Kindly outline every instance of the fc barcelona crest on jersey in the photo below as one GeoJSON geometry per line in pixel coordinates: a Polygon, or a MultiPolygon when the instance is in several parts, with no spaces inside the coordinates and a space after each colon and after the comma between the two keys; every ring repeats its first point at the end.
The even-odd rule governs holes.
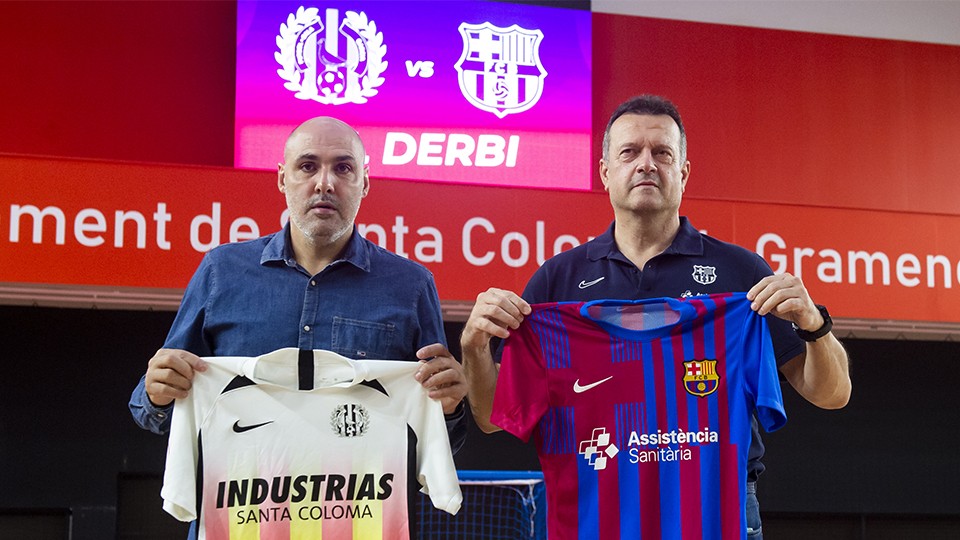
{"type": "Polygon", "coordinates": [[[704,397],[716,391],[719,383],[719,376],[716,370],[717,360],[695,360],[687,362],[683,362],[684,366],[684,385],[687,392],[692,395],[704,397]]]}
{"type": "Polygon", "coordinates": [[[713,283],[717,280],[716,272],[716,268],[712,266],[708,266],[694,265],[692,276],[697,283],[704,285],[708,285],[713,283]]]}
{"type": "Polygon", "coordinates": [[[538,29],[525,29],[515,24],[507,28],[501,28],[486,22],[478,25],[463,23],[458,27],[463,38],[463,51],[455,67],[459,74],[459,83],[462,94],[476,108],[494,113],[500,118],[528,110],[538,102],[543,92],[543,81],[547,74],[540,61],[539,46],[544,34],[538,29]]]}

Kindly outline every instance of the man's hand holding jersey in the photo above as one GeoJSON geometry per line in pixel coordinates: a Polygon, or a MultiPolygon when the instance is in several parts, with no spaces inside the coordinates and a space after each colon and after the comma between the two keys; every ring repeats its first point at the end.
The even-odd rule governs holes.
{"type": "Polygon", "coordinates": [[[192,382],[196,372],[206,371],[207,365],[201,358],[185,350],[173,349],[160,349],[149,361],[145,381],[145,389],[151,403],[158,407],[165,407],[177,399],[186,398],[192,386],[192,382]]]}
{"type": "Polygon", "coordinates": [[[530,305],[513,291],[491,288],[477,296],[477,300],[465,325],[461,338],[461,348],[477,351],[487,348],[492,337],[504,339],[509,336],[509,331],[518,328],[525,316],[531,312],[530,305]]]}
{"type": "Polygon", "coordinates": [[[805,330],[812,331],[822,327],[824,320],[817,308],[800,278],[788,273],[783,273],[765,277],[747,292],[747,298],[752,301],[751,307],[761,315],[771,313],[777,317],[793,323],[798,327],[805,330]]]}
{"type": "MultiPolygon", "coordinates": [[[[821,338],[807,344],[804,352],[781,365],[780,370],[798,393],[811,403],[825,409],[838,409],[846,406],[850,399],[852,387],[847,356],[842,344],[831,331],[821,338]]],[[[751,307],[761,315],[770,313],[779,318],[792,322],[797,328],[809,332],[815,331],[824,325],[824,319],[805,287],[800,277],[787,273],[765,277],[749,290],[746,297],[752,301],[751,307]]]]}
{"type": "Polygon", "coordinates": [[[531,313],[531,306],[513,291],[491,288],[478,296],[461,336],[461,345],[464,363],[469,389],[468,399],[472,414],[478,427],[485,433],[497,432],[500,428],[490,422],[490,418],[499,368],[499,364],[494,362],[490,344],[492,337],[504,339],[510,335],[510,331],[518,328],[526,315],[531,313]]]}
{"type": "Polygon", "coordinates": [[[417,357],[421,360],[421,365],[415,375],[415,379],[427,390],[430,398],[440,401],[445,414],[453,414],[467,393],[467,386],[463,366],[456,360],[445,346],[439,343],[422,347],[417,353],[417,357]]]}

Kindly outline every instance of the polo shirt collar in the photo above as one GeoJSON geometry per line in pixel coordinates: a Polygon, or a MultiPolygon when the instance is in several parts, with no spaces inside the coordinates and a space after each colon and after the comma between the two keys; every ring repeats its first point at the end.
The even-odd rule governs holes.
{"type": "MultiPolygon", "coordinates": [[[[262,251],[261,264],[276,262],[284,263],[288,266],[297,266],[293,251],[289,221],[282,230],[272,236],[262,251]]],[[[353,226],[350,239],[340,256],[334,263],[344,262],[349,263],[364,271],[370,272],[370,250],[372,246],[361,237],[355,225],[353,226]]]]}
{"type": "MultiPolygon", "coordinates": [[[[662,254],[691,255],[701,255],[703,251],[702,237],[699,231],[691,225],[687,217],[681,215],[679,231],[671,244],[662,254]]],[[[614,237],[615,222],[612,222],[607,230],[587,245],[587,258],[594,261],[606,258],[629,262],[616,245],[614,237]]]]}

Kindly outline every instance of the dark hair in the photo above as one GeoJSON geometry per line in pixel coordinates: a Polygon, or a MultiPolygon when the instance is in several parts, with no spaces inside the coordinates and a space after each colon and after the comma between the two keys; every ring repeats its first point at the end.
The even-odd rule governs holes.
{"type": "Polygon", "coordinates": [[[671,117],[678,126],[680,133],[680,162],[686,161],[686,139],[684,127],[679,113],[674,104],[664,97],[648,94],[635,96],[620,104],[610,117],[603,135],[602,152],[603,159],[608,159],[610,139],[610,130],[615,121],[625,114],[650,115],[666,115],[671,117]]]}

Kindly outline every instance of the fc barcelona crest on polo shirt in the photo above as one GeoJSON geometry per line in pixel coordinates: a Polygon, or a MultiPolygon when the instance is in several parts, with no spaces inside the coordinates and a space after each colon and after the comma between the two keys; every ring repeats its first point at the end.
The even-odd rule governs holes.
{"type": "Polygon", "coordinates": [[[684,387],[689,394],[704,397],[716,391],[719,384],[719,376],[716,371],[717,360],[708,360],[695,360],[687,362],[683,362],[684,366],[684,387]]]}
{"type": "Polygon", "coordinates": [[[692,278],[698,283],[702,285],[708,285],[713,283],[717,280],[716,267],[710,266],[693,265],[693,269],[692,278]]]}

